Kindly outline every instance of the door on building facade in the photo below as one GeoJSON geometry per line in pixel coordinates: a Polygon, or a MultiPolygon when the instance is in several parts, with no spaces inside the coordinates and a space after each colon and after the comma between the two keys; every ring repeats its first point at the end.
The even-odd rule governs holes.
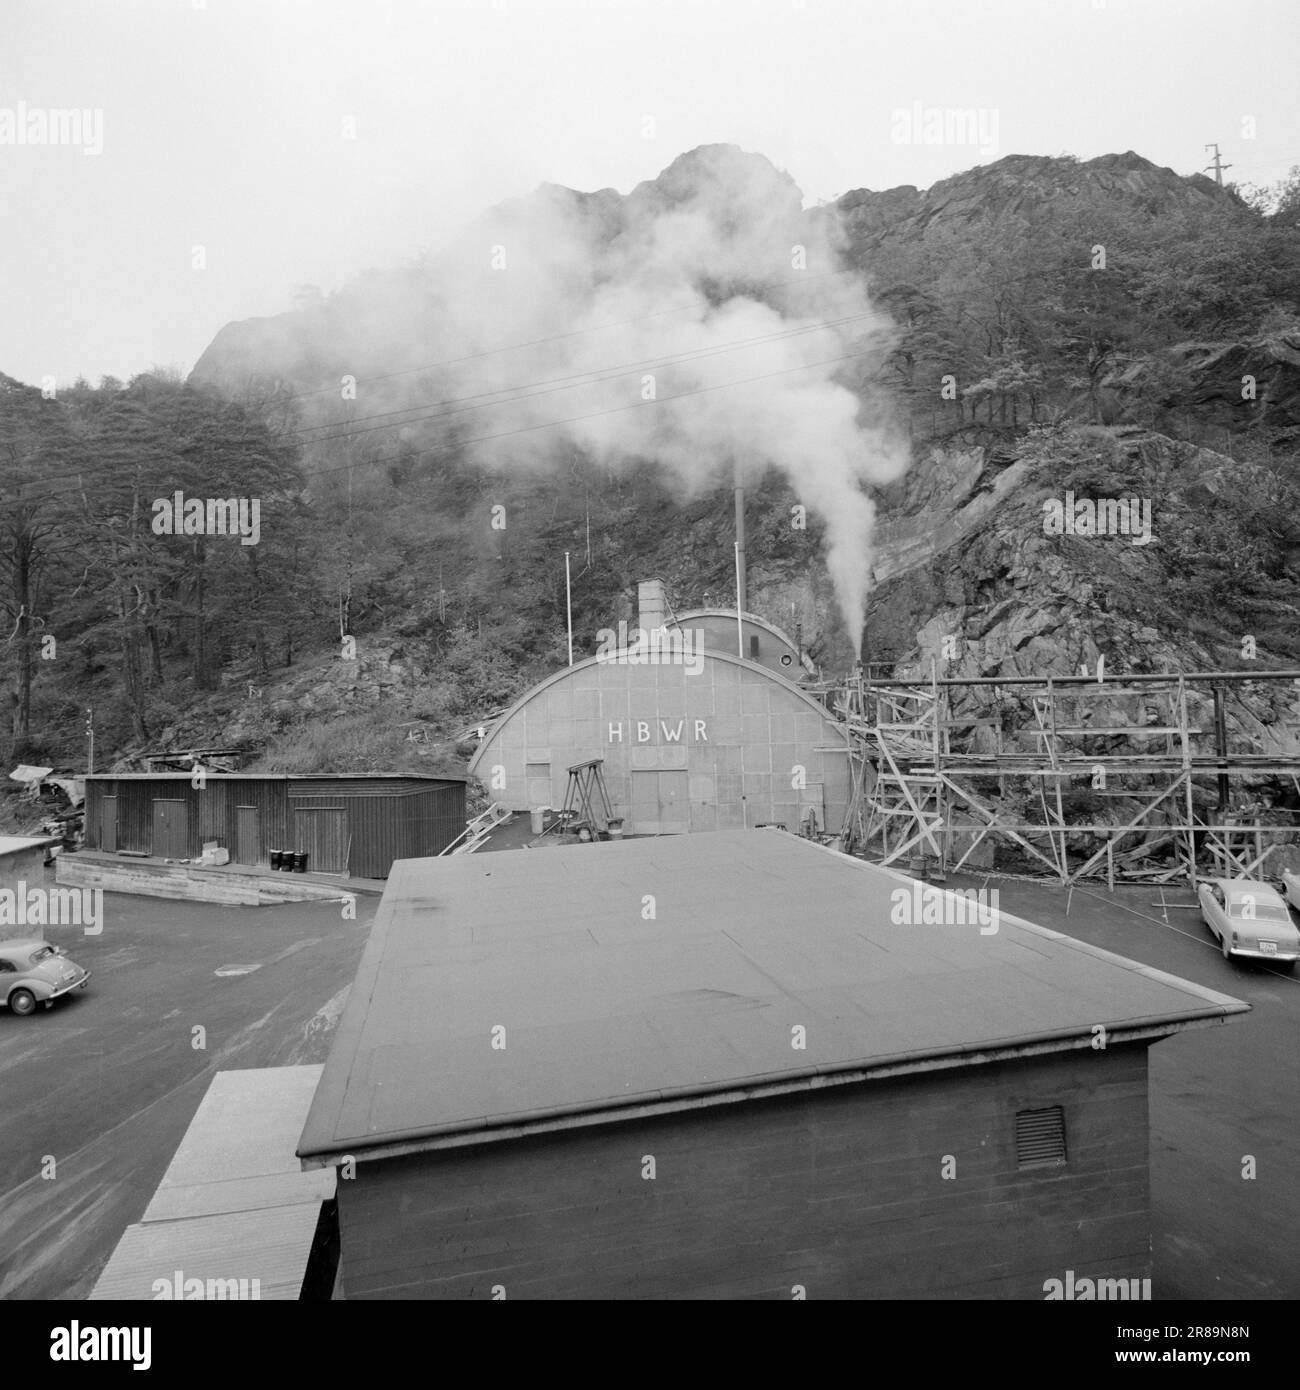
{"type": "Polygon", "coordinates": [[[690,830],[689,775],[686,769],[675,770],[631,771],[631,833],[636,834],[663,834],[684,833],[690,830]]]}
{"type": "Polygon", "coordinates": [[[298,809],[294,810],[295,849],[308,853],[307,868],[309,872],[346,873],[348,865],[347,811],[342,807],[298,809]]]}
{"type": "Polygon", "coordinates": [[[259,862],[260,837],[259,832],[259,813],[257,807],[236,806],[236,832],[235,861],[244,864],[255,864],[259,862]]]}
{"type": "Polygon", "coordinates": [[[188,858],[189,853],[187,804],[181,800],[153,800],[153,828],[151,853],[154,857],[180,859],[188,858]]]}
{"type": "Polygon", "coordinates": [[[812,783],[800,789],[799,819],[798,833],[812,837],[827,830],[826,820],[825,789],[823,783],[812,783]]]}
{"type": "Polygon", "coordinates": [[[552,801],[551,780],[551,771],[549,763],[529,763],[525,764],[526,792],[529,807],[549,807],[552,801]]]}
{"type": "Polygon", "coordinates": [[[100,804],[100,818],[98,846],[104,852],[115,853],[117,849],[117,797],[103,797],[100,804]]]}

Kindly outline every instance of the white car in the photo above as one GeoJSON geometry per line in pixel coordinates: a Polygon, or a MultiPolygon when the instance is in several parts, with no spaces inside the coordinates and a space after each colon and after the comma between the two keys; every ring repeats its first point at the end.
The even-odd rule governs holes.
{"type": "Polygon", "coordinates": [[[1281,876],[1284,887],[1284,895],[1293,908],[1300,910],[1300,873],[1284,870],[1281,876]]]}
{"type": "Polygon", "coordinates": [[[1300,958],[1300,934],[1281,895],[1264,881],[1245,879],[1207,879],[1198,886],[1198,896],[1203,917],[1219,941],[1225,959],[1235,956],[1289,964],[1300,958]]]}

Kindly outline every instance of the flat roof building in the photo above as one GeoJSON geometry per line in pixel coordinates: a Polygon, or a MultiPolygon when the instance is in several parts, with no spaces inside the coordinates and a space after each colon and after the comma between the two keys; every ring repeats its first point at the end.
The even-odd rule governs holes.
{"type": "Polygon", "coordinates": [[[53,846],[59,842],[57,837],[35,837],[0,835],[0,889],[18,890],[18,885],[38,886],[44,883],[44,863],[53,846]]]}
{"type": "Polygon", "coordinates": [[[1022,921],[780,832],[765,829],[604,843],[552,854],[518,851],[395,864],[297,1150],[305,1167],[355,1160],[355,1177],[337,1186],[344,1297],[772,1297],[1040,1297],[1049,1278],[1149,1278],[1147,1046],[1177,1030],[1220,1022],[1246,1004],[1022,921]]]}

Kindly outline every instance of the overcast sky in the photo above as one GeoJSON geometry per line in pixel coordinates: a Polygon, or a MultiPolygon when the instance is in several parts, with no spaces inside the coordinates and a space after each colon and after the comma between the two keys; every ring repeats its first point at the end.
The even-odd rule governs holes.
{"type": "Polygon", "coordinates": [[[1278,0],[603,0],[5,0],[0,66],[0,371],[30,382],[129,375],[162,364],[188,369],[224,322],[282,312],[302,282],[333,290],[363,268],[397,263],[438,242],[482,208],[546,182],[627,191],[697,144],[728,141],[764,154],[792,174],[810,203],[861,187],[921,186],[1009,153],[1094,155],[1130,149],[1185,174],[1208,163],[1205,142],[1218,140],[1232,180],[1272,184],[1300,161],[1300,2],[1278,0]],[[996,145],[906,143],[896,111],[978,109],[996,145]],[[89,115],[54,144],[42,113],[72,107],[89,115]]]}

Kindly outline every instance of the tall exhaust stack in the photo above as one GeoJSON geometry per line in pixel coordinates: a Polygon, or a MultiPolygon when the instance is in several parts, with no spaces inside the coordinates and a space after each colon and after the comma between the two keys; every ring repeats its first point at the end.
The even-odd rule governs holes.
{"type": "Polygon", "coordinates": [[[740,460],[736,458],[734,466],[735,514],[736,522],[736,539],[737,603],[738,613],[746,611],[747,601],[746,584],[745,515],[744,492],[740,460]]]}
{"type": "Polygon", "coordinates": [[[643,640],[648,641],[651,633],[665,626],[667,619],[667,609],[665,587],[661,580],[657,579],[638,583],[638,624],[645,635],[643,640]]]}

